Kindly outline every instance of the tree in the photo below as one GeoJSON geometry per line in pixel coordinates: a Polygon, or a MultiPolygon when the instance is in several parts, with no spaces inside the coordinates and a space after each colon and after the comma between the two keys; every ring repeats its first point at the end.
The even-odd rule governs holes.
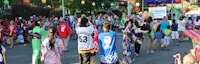
{"type": "MultiPolygon", "coordinates": [[[[66,9],[71,10],[69,11],[81,11],[81,13],[87,13],[89,11],[94,11],[95,12],[99,10],[106,10],[110,9],[110,3],[113,3],[118,1],[120,0],[85,0],[85,5],[82,5],[81,2],[83,0],[73,0],[73,2],[69,2],[69,0],[66,1],[67,4],[65,5],[66,9]],[[101,3],[104,3],[105,4],[104,8],[102,8],[101,3]],[[94,6],[92,6],[93,1],[94,2],[97,4],[94,6]]],[[[72,13],[74,12],[70,12],[72,13]]]]}

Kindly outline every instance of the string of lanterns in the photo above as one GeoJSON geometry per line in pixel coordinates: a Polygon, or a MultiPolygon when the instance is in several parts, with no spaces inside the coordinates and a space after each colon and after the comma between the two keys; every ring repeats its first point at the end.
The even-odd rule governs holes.
{"type": "Polygon", "coordinates": [[[140,0],[136,0],[136,5],[135,3],[136,6],[135,11],[136,13],[140,12],[140,7],[139,9],[140,3],[139,4],[140,0]]]}
{"type": "MultiPolygon", "coordinates": [[[[186,3],[187,9],[186,7],[185,12],[189,12],[191,10],[188,8],[190,5],[190,0],[186,0],[187,4],[186,3]]],[[[181,7],[177,4],[181,3],[181,0],[176,0],[175,2],[177,3],[176,8],[179,9],[181,7]]]]}

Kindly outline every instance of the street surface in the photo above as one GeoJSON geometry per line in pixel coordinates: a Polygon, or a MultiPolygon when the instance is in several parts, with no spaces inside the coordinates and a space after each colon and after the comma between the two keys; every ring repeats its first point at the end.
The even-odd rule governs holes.
{"type": "MultiPolygon", "coordinates": [[[[155,54],[146,54],[145,51],[145,41],[142,45],[141,52],[139,57],[136,57],[136,60],[131,64],[174,64],[174,60],[173,55],[175,55],[177,53],[181,53],[182,55],[182,56],[192,48],[192,44],[190,40],[179,44],[181,45],[179,46],[174,46],[171,42],[170,47],[170,51],[166,51],[158,50],[158,43],[156,44],[157,46],[157,50],[156,48],[155,54]]],[[[10,49],[9,46],[6,46],[6,50],[7,48],[6,54],[7,64],[31,64],[32,54],[32,49],[31,45],[24,47],[21,45],[16,45],[14,48],[10,49]]],[[[75,40],[70,40],[69,43],[69,50],[68,52],[64,52],[62,56],[62,64],[79,64],[79,59],[77,49],[77,41],[75,40]]],[[[118,36],[116,47],[117,45],[117,47],[119,59],[123,58],[122,57],[122,36],[118,36]]],[[[99,56],[98,54],[95,59],[95,64],[99,64],[100,63],[99,56]]]]}

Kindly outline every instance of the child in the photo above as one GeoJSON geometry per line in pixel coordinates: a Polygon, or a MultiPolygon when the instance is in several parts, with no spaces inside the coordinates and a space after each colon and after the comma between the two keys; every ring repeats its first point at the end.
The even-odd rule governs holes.
{"type": "MultiPolygon", "coordinates": [[[[94,49],[95,47],[94,54],[96,55],[97,54],[99,49],[98,44],[98,29],[96,28],[94,28],[94,34],[93,39],[94,49]]],[[[91,60],[91,64],[96,64],[94,63],[95,57],[95,56],[92,56],[91,60]]]]}
{"type": "Polygon", "coordinates": [[[172,34],[171,34],[173,41],[176,45],[177,46],[179,46],[177,40],[179,39],[178,26],[178,25],[175,20],[172,20],[172,34]]]}
{"type": "Polygon", "coordinates": [[[170,30],[170,26],[167,26],[167,29],[163,30],[163,32],[165,36],[164,37],[164,41],[161,47],[164,47],[164,50],[169,51],[168,45],[170,44],[170,39],[171,37],[170,38],[171,34],[172,31],[170,30]]]}
{"type": "Polygon", "coordinates": [[[162,37],[162,32],[161,34],[160,30],[157,30],[155,34],[155,43],[159,42],[157,43],[159,43],[159,49],[161,49],[162,37]]]}

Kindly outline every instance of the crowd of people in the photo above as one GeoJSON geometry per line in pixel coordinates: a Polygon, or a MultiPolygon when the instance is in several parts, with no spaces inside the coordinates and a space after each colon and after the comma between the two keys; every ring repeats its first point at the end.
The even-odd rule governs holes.
{"type": "MultiPolygon", "coordinates": [[[[83,15],[79,18],[75,16],[73,18],[65,17],[67,18],[59,17],[61,18],[53,17],[48,18],[40,16],[34,16],[36,15],[31,16],[29,20],[25,20],[21,17],[17,18],[14,20],[0,19],[0,40],[1,45],[0,50],[4,50],[1,53],[2,57],[5,56],[5,48],[2,46],[8,44],[13,49],[14,45],[19,43],[23,45],[23,46],[27,46],[27,44],[32,44],[33,51],[32,60],[32,64],[40,64],[42,60],[46,64],[61,64],[61,55],[63,51],[68,52],[68,44],[70,39],[77,39],[78,45],[78,50],[80,62],[82,64],[95,64],[94,59],[98,52],[100,54],[100,58],[101,64],[117,64],[121,63],[126,64],[131,64],[136,58],[140,53],[141,44],[146,43],[146,54],[152,53],[152,54],[156,52],[157,48],[155,44],[158,43],[159,45],[158,49],[166,51],[170,51],[169,44],[174,43],[174,45],[179,46],[180,43],[188,39],[188,37],[184,35],[183,31],[187,29],[190,30],[198,30],[200,26],[200,17],[192,17],[194,16],[189,17],[183,16],[179,19],[174,19],[170,22],[166,16],[161,20],[154,20],[154,18],[145,14],[131,15],[123,15],[121,19],[116,15],[103,14],[105,15],[99,14],[101,15],[97,15],[87,16],[83,15]],[[119,48],[115,45],[118,39],[117,36],[119,29],[123,36],[122,41],[123,53],[123,57],[121,58],[118,57],[118,53],[116,50],[119,48]],[[171,41],[172,38],[172,43],[171,41]]],[[[4,60],[6,59],[1,59],[4,60]]],[[[1,61],[4,62],[6,61],[1,61]]]]}

